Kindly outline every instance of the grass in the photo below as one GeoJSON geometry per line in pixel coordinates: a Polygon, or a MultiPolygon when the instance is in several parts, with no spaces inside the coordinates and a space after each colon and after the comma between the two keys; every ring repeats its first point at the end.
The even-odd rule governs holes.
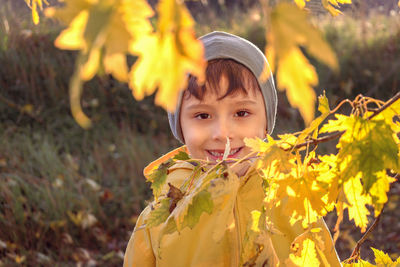
{"type": "Polygon", "coordinates": [[[7,254],[0,250],[6,260],[15,261],[17,256],[26,256],[25,262],[41,264],[37,251],[48,257],[48,263],[55,262],[71,263],[76,260],[73,256],[83,247],[88,253],[90,259],[77,258],[82,261],[94,260],[99,264],[105,264],[104,255],[110,256],[107,260],[119,265],[121,261],[120,255],[124,249],[135,221],[135,217],[143,208],[144,200],[150,198],[149,191],[142,173],[145,164],[153,160],[159,155],[168,151],[173,144],[167,136],[143,136],[133,132],[128,125],[116,126],[112,120],[104,121],[89,131],[81,130],[69,116],[57,118],[62,120],[64,127],[58,130],[39,127],[24,127],[8,125],[0,129],[0,204],[1,208],[0,219],[0,241],[7,244],[7,254]],[[113,257],[109,255],[114,252],[113,257]]]}

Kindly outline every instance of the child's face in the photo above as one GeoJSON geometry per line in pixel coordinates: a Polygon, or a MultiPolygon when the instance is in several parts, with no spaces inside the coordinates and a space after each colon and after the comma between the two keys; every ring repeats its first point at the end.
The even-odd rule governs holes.
{"type": "Polygon", "coordinates": [[[267,121],[266,117],[263,97],[259,89],[247,89],[247,95],[240,93],[229,95],[222,99],[217,99],[226,92],[228,85],[227,79],[223,75],[219,81],[218,96],[209,89],[205,94],[202,101],[191,95],[189,98],[184,96],[182,102],[180,120],[184,140],[191,157],[201,159],[214,161],[222,159],[228,137],[230,140],[231,151],[228,158],[240,158],[251,152],[249,148],[245,146],[243,139],[246,137],[255,137],[264,138],[267,127],[267,121]]]}

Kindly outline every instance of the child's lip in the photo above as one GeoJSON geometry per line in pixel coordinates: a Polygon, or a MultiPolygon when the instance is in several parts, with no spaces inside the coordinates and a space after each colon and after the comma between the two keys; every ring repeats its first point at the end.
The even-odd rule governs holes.
{"type": "MultiPolygon", "coordinates": [[[[224,152],[224,150],[214,149],[212,150],[206,150],[209,157],[209,158],[213,160],[213,161],[222,160],[224,152]],[[212,152],[218,153],[221,155],[217,156],[211,153],[212,152]]],[[[243,147],[239,147],[239,148],[235,148],[231,149],[231,151],[235,150],[237,149],[237,150],[234,154],[228,155],[228,158],[237,158],[239,153],[240,153],[243,147]]]]}

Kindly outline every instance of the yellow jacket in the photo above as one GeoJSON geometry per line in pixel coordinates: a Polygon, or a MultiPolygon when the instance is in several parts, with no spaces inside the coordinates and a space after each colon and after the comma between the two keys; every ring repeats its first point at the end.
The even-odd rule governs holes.
{"type": "MultiPolygon", "coordinates": [[[[262,179],[255,171],[249,170],[245,176],[230,181],[238,181],[236,185],[225,185],[219,186],[218,199],[213,199],[214,203],[224,207],[210,214],[206,213],[202,214],[199,221],[193,229],[185,228],[179,232],[165,235],[160,240],[159,233],[165,227],[165,223],[153,228],[147,229],[144,225],[151,209],[150,205],[145,208],[139,217],[125,253],[124,267],[136,266],[140,267],[153,266],[167,267],[228,266],[240,266],[243,247],[248,245],[245,233],[252,221],[251,211],[260,210],[263,204],[264,193],[262,187],[262,179]]],[[[289,219],[277,208],[268,214],[274,226],[274,231],[269,231],[267,236],[263,239],[263,247],[255,262],[255,266],[286,266],[290,251],[290,247],[295,238],[304,232],[300,222],[290,226],[289,219]]],[[[333,245],[331,236],[322,218],[315,226],[322,228],[322,240],[324,244],[324,248],[320,262],[328,262],[332,267],[341,265],[333,245]]],[[[185,161],[172,166],[168,171],[167,181],[178,188],[192,173],[193,166],[185,161]]],[[[145,168],[144,174],[148,175],[155,167],[172,157],[186,147],[181,147],[165,155],[145,168]]],[[[166,185],[164,192],[168,192],[166,185]]]]}

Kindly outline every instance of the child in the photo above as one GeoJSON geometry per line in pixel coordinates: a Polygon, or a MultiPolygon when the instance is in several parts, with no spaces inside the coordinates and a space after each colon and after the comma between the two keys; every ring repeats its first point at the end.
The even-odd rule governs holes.
{"type": "MultiPolygon", "coordinates": [[[[274,127],[277,104],[276,94],[272,77],[267,81],[262,81],[258,78],[268,63],[262,52],[251,43],[237,36],[221,32],[213,32],[200,38],[205,48],[205,56],[208,61],[206,72],[206,81],[204,85],[198,85],[194,77],[189,78],[188,88],[182,93],[175,114],[169,114],[170,127],[175,137],[186,145],[171,152],[151,164],[144,171],[146,176],[153,167],[159,165],[183,150],[188,152],[191,158],[215,161],[222,159],[228,138],[231,148],[228,158],[241,158],[251,152],[244,144],[243,138],[248,137],[265,138],[266,132],[271,133],[274,127]]],[[[140,216],[126,250],[124,267],[139,266],[238,266],[247,262],[243,252],[246,240],[245,232],[251,220],[251,211],[260,210],[263,204],[264,192],[262,186],[262,179],[248,162],[236,165],[228,179],[235,185],[223,187],[223,199],[214,199],[214,203],[224,203],[218,212],[202,214],[198,223],[191,229],[187,227],[180,231],[159,238],[160,232],[166,227],[165,223],[149,229],[144,226],[151,210],[151,206],[146,207],[140,216]]],[[[252,261],[253,266],[284,266],[289,263],[290,246],[294,239],[305,231],[299,222],[291,225],[288,218],[282,215],[278,208],[269,212],[271,221],[276,229],[263,239],[258,255],[252,261]]],[[[322,237],[325,247],[319,256],[331,266],[341,266],[325,223],[321,220],[315,225],[322,229],[322,237]]],[[[167,182],[179,188],[185,179],[191,176],[194,166],[186,161],[173,165],[168,171],[167,182]]],[[[163,191],[165,196],[168,190],[167,185],[163,191]]]]}

